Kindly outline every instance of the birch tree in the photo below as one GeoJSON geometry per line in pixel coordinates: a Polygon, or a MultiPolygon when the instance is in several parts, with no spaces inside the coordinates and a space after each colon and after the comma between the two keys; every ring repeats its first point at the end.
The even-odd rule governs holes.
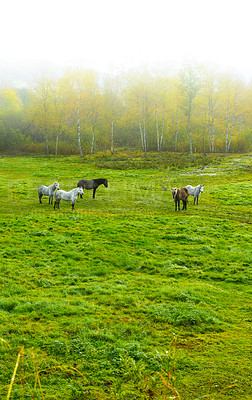
{"type": "Polygon", "coordinates": [[[211,153],[215,152],[215,123],[216,109],[217,101],[219,93],[216,84],[216,79],[215,74],[213,71],[208,74],[208,78],[206,83],[207,87],[207,91],[206,96],[207,94],[208,112],[208,127],[209,147],[209,152],[211,153]]]}
{"type": "Polygon", "coordinates": [[[103,97],[104,103],[103,107],[104,113],[104,118],[106,122],[106,126],[107,126],[110,133],[110,149],[112,156],[114,152],[114,142],[115,136],[114,138],[115,125],[121,113],[120,85],[118,78],[107,78],[104,85],[104,90],[103,97]]]}
{"type": "Polygon", "coordinates": [[[83,78],[83,86],[84,90],[82,100],[83,98],[83,110],[86,120],[86,126],[88,125],[91,129],[92,135],[91,142],[91,146],[90,153],[94,154],[96,143],[96,129],[98,125],[101,115],[102,98],[100,89],[98,83],[98,77],[96,73],[92,71],[85,71],[83,78]]]}
{"type": "Polygon", "coordinates": [[[66,107],[67,103],[67,99],[65,89],[64,91],[64,86],[60,84],[61,82],[59,81],[55,83],[53,90],[53,94],[52,98],[53,104],[53,125],[55,132],[56,137],[55,148],[55,154],[58,155],[59,138],[60,136],[63,132],[65,128],[65,120],[67,113],[66,107]]]}
{"type": "Polygon", "coordinates": [[[84,125],[83,100],[84,93],[83,72],[81,71],[70,71],[69,69],[61,80],[60,85],[60,92],[62,97],[65,123],[68,125],[68,128],[77,140],[77,145],[80,156],[83,156],[82,143],[81,137],[82,133],[82,125],[84,125]]]}
{"type": "Polygon", "coordinates": [[[157,151],[161,151],[163,142],[164,135],[165,119],[165,113],[167,105],[167,93],[169,90],[168,80],[162,77],[156,77],[155,80],[154,84],[155,106],[155,119],[156,133],[157,151]],[[161,118],[160,119],[159,114],[161,114],[161,118]]]}
{"type": "Polygon", "coordinates": [[[225,152],[228,153],[230,152],[231,144],[234,134],[234,132],[238,125],[246,115],[244,113],[245,109],[244,105],[245,101],[243,94],[246,92],[244,86],[242,82],[229,79],[226,83],[223,92],[223,99],[225,119],[226,120],[225,125],[225,152]]]}
{"type": "Polygon", "coordinates": [[[144,152],[147,152],[148,146],[148,129],[150,122],[153,108],[154,104],[153,93],[153,83],[148,74],[144,74],[139,80],[137,85],[135,89],[136,93],[138,113],[139,126],[142,148],[144,152]]]}
{"type": "Polygon", "coordinates": [[[175,152],[179,151],[178,150],[179,135],[184,121],[183,120],[182,116],[183,106],[182,104],[183,100],[183,92],[181,91],[180,82],[175,78],[174,78],[171,83],[171,87],[169,91],[167,99],[171,115],[171,126],[170,126],[172,133],[172,147],[175,152]]]}
{"type": "Polygon", "coordinates": [[[193,160],[193,156],[192,135],[192,129],[191,125],[192,115],[194,110],[193,105],[194,107],[194,100],[199,90],[199,79],[198,74],[195,68],[190,66],[183,71],[180,77],[181,82],[180,86],[183,93],[183,106],[184,112],[187,118],[187,130],[189,141],[189,147],[191,160],[193,160]]]}

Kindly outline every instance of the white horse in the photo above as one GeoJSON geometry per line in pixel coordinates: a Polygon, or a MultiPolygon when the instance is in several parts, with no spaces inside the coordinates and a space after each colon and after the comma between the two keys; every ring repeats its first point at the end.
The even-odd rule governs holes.
{"type": "Polygon", "coordinates": [[[199,185],[195,187],[194,187],[190,185],[185,186],[185,187],[188,191],[190,196],[191,195],[194,196],[194,204],[195,206],[195,201],[197,197],[197,206],[198,204],[198,199],[201,193],[203,193],[204,186],[200,184],[201,185],[199,185]]]}
{"type": "Polygon", "coordinates": [[[47,186],[42,185],[38,187],[38,190],[39,202],[42,203],[41,199],[43,195],[48,196],[49,196],[49,204],[53,204],[53,197],[55,193],[55,191],[59,189],[59,184],[58,182],[54,182],[53,184],[47,187],[47,186]]]}
{"type": "Polygon", "coordinates": [[[72,191],[67,192],[63,190],[59,190],[55,193],[55,197],[54,210],[57,204],[59,210],[59,204],[61,200],[70,201],[71,201],[72,207],[72,211],[75,211],[74,206],[74,205],[79,194],[82,195],[83,195],[83,189],[80,187],[76,188],[71,190],[72,191]]]}

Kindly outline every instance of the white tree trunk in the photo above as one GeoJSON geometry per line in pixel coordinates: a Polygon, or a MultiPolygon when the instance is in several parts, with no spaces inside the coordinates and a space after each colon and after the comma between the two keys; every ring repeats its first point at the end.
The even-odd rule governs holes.
{"type": "Polygon", "coordinates": [[[78,146],[81,157],[83,156],[83,152],[82,150],[81,143],[80,126],[80,96],[78,92],[78,102],[77,117],[78,115],[77,120],[77,136],[78,146]]]}
{"type": "Polygon", "coordinates": [[[95,140],[95,131],[93,123],[92,125],[92,139],[91,150],[91,154],[94,154],[95,140]]]}

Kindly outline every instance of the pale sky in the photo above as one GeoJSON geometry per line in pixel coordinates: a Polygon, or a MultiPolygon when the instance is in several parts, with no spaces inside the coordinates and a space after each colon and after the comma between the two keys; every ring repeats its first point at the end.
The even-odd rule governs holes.
{"type": "MultiPolygon", "coordinates": [[[[171,64],[180,65],[186,62],[208,63],[252,79],[251,28],[252,4],[251,0],[146,0],[7,0],[1,3],[0,35],[1,39],[0,54],[0,66],[21,69],[35,62],[42,68],[52,63],[65,67],[70,66],[77,67],[79,63],[82,68],[93,68],[99,71],[107,72],[142,67],[160,67],[171,64]]],[[[0,68],[0,83],[2,78],[0,68]]]]}

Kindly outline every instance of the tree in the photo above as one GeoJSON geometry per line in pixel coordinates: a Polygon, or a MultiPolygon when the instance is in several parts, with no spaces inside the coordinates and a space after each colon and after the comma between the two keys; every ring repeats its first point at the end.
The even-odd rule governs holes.
{"type": "Polygon", "coordinates": [[[192,66],[188,66],[183,71],[180,76],[180,87],[183,94],[183,102],[182,106],[184,110],[184,114],[186,115],[187,119],[187,131],[189,139],[189,143],[190,155],[192,161],[193,159],[192,135],[191,126],[191,120],[193,112],[193,107],[195,98],[200,88],[199,81],[198,71],[192,66]]]}
{"type": "Polygon", "coordinates": [[[235,80],[226,75],[222,81],[222,101],[224,112],[225,120],[224,124],[225,124],[224,130],[225,134],[225,152],[228,153],[230,152],[231,144],[234,134],[235,130],[241,122],[245,119],[246,113],[245,109],[246,99],[244,95],[246,92],[244,84],[239,80],[235,80]]]}
{"type": "Polygon", "coordinates": [[[180,80],[176,77],[171,80],[169,92],[166,94],[167,98],[168,105],[170,110],[171,120],[170,124],[172,140],[172,148],[176,153],[178,150],[178,146],[180,138],[180,131],[184,124],[184,119],[182,114],[183,108],[182,104],[183,100],[183,93],[180,86],[180,80]]]}
{"type": "Polygon", "coordinates": [[[114,152],[114,130],[116,121],[118,120],[121,114],[121,110],[122,106],[121,107],[120,88],[120,82],[118,78],[109,77],[105,80],[104,87],[103,98],[104,102],[103,103],[104,119],[108,128],[110,132],[110,149],[112,156],[114,152]]]}
{"type": "Polygon", "coordinates": [[[83,75],[83,92],[81,97],[83,105],[83,113],[84,113],[87,125],[91,128],[92,133],[91,148],[90,153],[94,154],[96,142],[96,129],[98,125],[100,119],[101,113],[102,97],[98,83],[98,76],[95,72],[91,71],[86,71],[83,75]]]}
{"type": "Polygon", "coordinates": [[[59,138],[62,133],[64,129],[65,116],[66,110],[66,106],[67,102],[66,93],[64,89],[64,86],[60,84],[61,82],[60,81],[56,82],[53,88],[53,92],[52,96],[53,106],[52,112],[53,114],[52,118],[53,128],[55,130],[56,136],[55,150],[55,154],[58,155],[58,152],[59,138]]]}
{"type": "Polygon", "coordinates": [[[15,90],[14,90],[10,88],[5,88],[7,89],[2,89],[0,92],[0,110],[4,112],[5,111],[11,112],[15,111],[14,112],[20,111],[21,107],[22,104],[20,99],[15,90]]]}
{"type": "Polygon", "coordinates": [[[206,77],[205,86],[206,84],[206,104],[208,108],[208,113],[205,114],[205,116],[208,115],[208,124],[209,144],[209,151],[210,153],[215,151],[215,121],[216,111],[217,101],[219,94],[218,88],[216,82],[216,75],[214,71],[209,71],[206,77]]]}
{"type": "Polygon", "coordinates": [[[154,97],[154,87],[153,80],[149,74],[144,74],[140,76],[132,75],[128,75],[128,86],[126,90],[126,96],[128,112],[130,114],[130,118],[135,120],[139,128],[142,151],[146,152],[148,148],[148,129],[153,115],[154,105],[155,104],[154,97]]]}
{"type": "Polygon", "coordinates": [[[82,98],[84,89],[83,82],[83,71],[78,71],[68,70],[61,79],[58,86],[58,94],[60,97],[59,101],[60,119],[62,116],[62,127],[68,134],[68,140],[73,139],[73,141],[76,145],[76,138],[77,140],[77,147],[80,155],[83,156],[82,143],[81,137],[83,129],[82,127],[84,123],[83,119],[83,115],[82,108],[83,102],[82,98]]]}
{"type": "Polygon", "coordinates": [[[44,77],[41,77],[35,89],[32,94],[31,105],[29,111],[30,117],[36,127],[43,132],[45,138],[46,144],[46,153],[49,154],[49,136],[52,129],[52,120],[53,98],[53,81],[44,77]]]}
{"type": "Polygon", "coordinates": [[[157,151],[161,151],[163,143],[164,134],[165,120],[165,113],[167,105],[167,93],[170,89],[169,84],[169,80],[164,77],[158,77],[158,75],[155,79],[154,84],[155,107],[155,119],[156,133],[157,151]],[[161,118],[157,117],[160,115],[158,114],[161,114],[161,118]],[[160,119],[161,119],[161,123],[160,124],[160,119]],[[161,124],[161,128],[160,130],[160,126],[161,124]]]}
{"type": "Polygon", "coordinates": [[[16,91],[10,88],[0,90],[0,149],[13,151],[20,147],[23,141],[24,137],[22,133],[24,125],[23,110],[23,106],[21,100],[18,95],[16,91]]]}

